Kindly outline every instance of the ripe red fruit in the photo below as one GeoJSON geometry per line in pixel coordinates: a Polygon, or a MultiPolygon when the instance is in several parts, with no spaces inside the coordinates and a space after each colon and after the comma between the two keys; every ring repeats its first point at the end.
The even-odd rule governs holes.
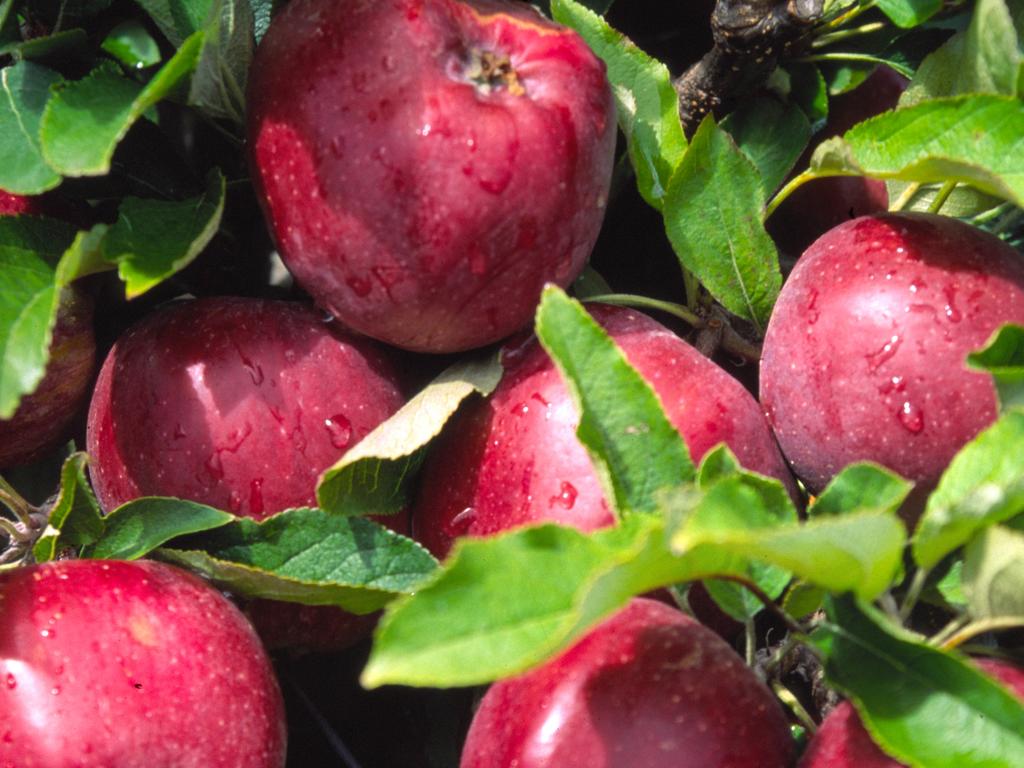
{"type": "Polygon", "coordinates": [[[999,325],[1009,322],[1024,323],[1024,259],[1007,244],[958,220],[929,214],[889,214],[860,218],[831,230],[804,253],[784,286],[767,329],[761,366],[761,400],[787,459],[812,492],[819,492],[840,469],[854,461],[874,460],[918,484],[918,497],[930,490],[955,453],[996,417],[996,398],[990,376],[965,369],[966,354],[982,346],[999,325]]]}
{"type": "Polygon", "coordinates": [[[404,402],[395,373],[384,352],[371,342],[350,337],[306,305],[249,299],[215,298],[178,303],[161,309],[131,329],[112,348],[100,372],[90,408],[87,438],[93,484],[105,510],[143,495],[164,495],[190,499],[259,520],[289,507],[314,505],[317,477],[404,402]]]}
{"type": "Polygon", "coordinates": [[[3,618],[0,652],[0,767],[40,768],[281,768],[285,758],[284,711],[273,670],[257,637],[240,612],[218,592],[187,573],[157,562],[62,561],[0,573],[0,602],[3,618]]]}
{"type": "MultiPolygon", "coordinates": [[[[856,711],[849,702],[841,702],[825,719],[809,744],[799,764],[799,768],[902,768],[903,764],[888,756],[873,742],[856,711]]],[[[982,670],[1006,686],[1019,698],[1024,699],[1024,671],[1007,663],[988,659],[979,659],[974,662],[982,670]]]]}
{"type": "MultiPolygon", "coordinates": [[[[463,535],[484,536],[530,523],[553,520],[588,532],[612,523],[613,518],[589,458],[575,434],[579,416],[559,372],[538,342],[531,340],[517,348],[505,348],[505,375],[489,399],[468,404],[445,432],[427,460],[413,512],[413,535],[439,557],[446,555],[456,537],[463,535]]],[[[633,310],[592,304],[589,310],[658,394],[672,423],[679,429],[696,463],[713,446],[725,441],[746,468],[793,483],[757,402],[736,380],[658,322],[633,310]]]]}
{"type": "Polygon", "coordinates": [[[544,283],[566,285],[579,273],[593,246],[603,217],[612,164],[616,129],[614,108],[604,66],[575,33],[544,19],[528,5],[504,0],[385,0],[379,2],[295,0],[276,16],[257,52],[249,78],[248,127],[253,173],[270,225],[287,266],[312,297],[353,329],[398,346],[426,352],[459,351],[501,339],[529,322],[544,283]]]}
{"type": "MultiPolygon", "coordinates": [[[[859,216],[885,212],[889,202],[886,186],[883,181],[861,177],[845,177],[837,176],[812,181],[799,187],[768,219],[767,228],[780,249],[796,258],[817,238],[833,227],[859,216]]],[[[801,171],[806,169],[814,149],[826,139],[841,135],[858,123],[895,107],[908,83],[907,79],[887,66],[879,66],[866,80],[853,90],[830,99],[828,119],[824,128],[814,137],[810,146],[795,165],[801,171]]]]}
{"type": "Polygon", "coordinates": [[[494,684],[484,697],[471,725],[462,755],[461,768],[701,768],[781,768],[788,765],[793,747],[785,717],[773,696],[726,643],[708,629],[678,611],[656,601],[635,598],[624,610],[604,622],[561,656],[526,674],[494,684]]]}
{"type": "MultiPolygon", "coordinates": [[[[144,495],[178,496],[259,520],[288,508],[314,505],[318,476],[404,403],[397,375],[387,354],[373,342],[348,335],[304,304],[247,299],[213,298],[175,304],[158,311],[130,330],[114,345],[101,371],[90,407],[87,438],[93,484],[104,510],[144,495]]],[[[298,645],[322,649],[343,647],[369,632],[373,619],[354,616],[327,607],[255,602],[251,608],[254,621],[269,647],[298,645]]],[[[407,515],[399,513],[380,520],[403,534],[408,529],[407,515]]]]}
{"type": "Polygon", "coordinates": [[[93,330],[94,301],[87,293],[70,285],[62,292],[45,371],[42,379],[31,394],[23,398],[10,419],[0,421],[0,467],[9,467],[30,463],[58,445],[67,436],[72,422],[82,409],[87,398],[95,364],[95,342],[93,330]]]}

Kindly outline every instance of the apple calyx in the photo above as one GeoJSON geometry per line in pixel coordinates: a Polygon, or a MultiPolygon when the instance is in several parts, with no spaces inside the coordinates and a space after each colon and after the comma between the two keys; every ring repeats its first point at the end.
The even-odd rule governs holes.
{"type": "Polygon", "coordinates": [[[0,515],[0,570],[26,564],[36,542],[46,527],[50,511],[32,505],[4,480],[0,477],[0,504],[12,513],[14,520],[0,515]]]}
{"type": "Polygon", "coordinates": [[[497,90],[504,89],[513,96],[525,96],[525,90],[508,55],[485,49],[470,48],[455,79],[465,82],[473,86],[480,95],[486,96],[497,90]]]}

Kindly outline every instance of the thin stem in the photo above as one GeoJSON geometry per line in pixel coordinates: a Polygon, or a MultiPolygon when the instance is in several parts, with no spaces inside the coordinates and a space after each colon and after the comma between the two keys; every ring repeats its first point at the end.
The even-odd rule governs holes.
{"type": "Polygon", "coordinates": [[[993,229],[994,234],[998,235],[1010,230],[1012,227],[1016,226],[1017,222],[1024,216],[1024,209],[1015,209],[1006,214],[999,222],[997,226],[993,229]]]}
{"type": "Polygon", "coordinates": [[[795,635],[791,633],[785,639],[779,647],[774,652],[769,660],[765,663],[763,667],[766,677],[772,677],[786,656],[799,642],[795,635]]]}
{"type": "Polygon", "coordinates": [[[643,307],[658,310],[677,317],[697,329],[705,327],[705,321],[687,307],[674,303],[637,295],[612,293],[600,295],[588,298],[587,302],[594,302],[637,307],[643,307]]]}
{"type": "Polygon", "coordinates": [[[940,647],[945,650],[951,650],[966,642],[976,636],[988,632],[1016,628],[1024,625],[1024,620],[1019,617],[999,617],[979,620],[968,624],[941,643],[940,647]]]}
{"type": "Polygon", "coordinates": [[[939,212],[958,184],[954,181],[946,181],[939,190],[929,207],[928,212],[936,214],[939,212]]]}
{"type": "Polygon", "coordinates": [[[835,61],[842,62],[850,61],[882,64],[887,63],[881,58],[868,54],[830,52],[807,55],[793,60],[800,63],[811,63],[835,61]]]}
{"type": "Polygon", "coordinates": [[[899,615],[901,622],[906,622],[909,618],[922,592],[926,582],[929,571],[923,568],[916,571],[904,599],[899,611],[899,615]]]}
{"type": "Polygon", "coordinates": [[[691,312],[695,312],[699,303],[700,295],[700,283],[694,274],[688,269],[684,267],[682,269],[686,299],[686,306],[691,312]]]}
{"type": "Polygon", "coordinates": [[[29,528],[33,526],[32,515],[34,508],[0,475],[0,503],[7,507],[15,516],[19,523],[29,528]]]}
{"type": "Polygon", "coordinates": [[[10,540],[16,544],[25,544],[31,539],[31,535],[24,530],[17,524],[3,517],[0,517],[0,533],[7,536],[10,540]]]}
{"type": "Polygon", "coordinates": [[[794,177],[782,187],[768,203],[765,210],[764,219],[768,219],[784,200],[790,196],[796,189],[805,183],[814,179],[822,177],[821,175],[811,170],[807,170],[794,177]]]}
{"type": "Polygon", "coordinates": [[[817,729],[817,724],[792,692],[780,682],[776,680],[771,680],[771,688],[778,698],[783,703],[789,708],[800,722],[807,730],[809,734],[813,735],[817,729]]]}
{"type": "Polygon", "coordinates": [[[811,44],[811,48],[821,48],[842,40],[861,35],[870,34],[886,28],[885,22],[872,22],[858,27],[838,30],[820,35],[811,44]]]}
{"type": "Polygon", "coordinates": [[[962,615],[955,618],[928,640],[929,644],[937,646],[941,646],[948,638],[953,636],[962,628],[968,624],[970,620],[967,615],[962,615]]]}
{"type": "Polygon", "coordinates": [[[918,182],[914,182],[909,184],[895,201],[889,207],[889,212],[898,212],[903,210],[911,201],[916,195],[921,188],[922,184],[918,182]]]}
{"type": "Polygon", "coordinates": [[[874,2],[858,4],[849,10],[844,12],[822,25],[825,29],[835,29],[850,21],[870,9],[874,6],[874,2]]]}
{"type": "Polygon", "coordinates": [[[900,614],[900,609],[891,593],[887,591],[879,597],[879,603],[883,611],[892,619],[897,623],[902,624],[902,620],[900,614]]]}

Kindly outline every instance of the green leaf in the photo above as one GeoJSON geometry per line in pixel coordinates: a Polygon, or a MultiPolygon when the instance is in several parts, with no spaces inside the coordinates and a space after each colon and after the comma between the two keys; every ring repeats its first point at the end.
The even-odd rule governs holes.
{"type": "Polygon", "coordinates": [[[995,332],[983,348],[967,356],[968,366],[976,370],[984,371],[992,375],[1000,404],[1002,410],[1024,407],[1024,327],[1013,325],[1004,325],[995,332]]]}
{"type": "Polygon", "coordinates": [[[1010,410],[963,448],[954,458],[942,476],[936,489],[928,499],[925,511],[918,524],[912,547],[915,560],[923,568],[932,568],[945,556],[965,544],[978,532],[988,526],[1005,521],[1024,511],[1024,465],[1019,459],[1024,440],[1024,411],[1010,410]]]}
{"type": "Polygon", "coordinates": [[[999,525],[982,530],[966,547],[962,576],[964,593],[972,616],[977,619],[994,618],[1018,618],[1024,624],[1024,533],[999,525]]]}
{"type": "Polygon", "coordinates": [[[103,62],[84,79],[67,84],[53,94],[43,115],[41,130],[42,154],[47,163],[65,176],[94,176],[108,173],[115,148],[133,124],[149,109],[175,89],[196,67],[204,40],[203,33],[196,33],[186,41],[178,51],[145,86],[123,76],[115,64],[103,62]]]}
{"type": "Polygon", "coordinates": [[[89,485],[85,472],[88,456],[82,452],[71,455],[64,463],[61,472],[60,490],[50,512],[47,526],[32,549],[35,561],[41,563],[56,559],[67,548],[78,549],[95,541],[103,534],[104,526],[101,509],[89,485]]]}
{"type": "Polygon", "coordinates": [[[261,41],[269,26],[274,8],[274,0],[248,0],[252,10],[254,21],[254,34],[257,44],[261,41]]]}
{"type": "Polygon", "coordinates": [[[811,64],[799,64],[789,63],[784,71],[788,78],[788,86],[786,94],[792,102],[798,105],[805,114],[815,130],[821,127],[828,115],[828,89],[827,84],[819,68],[811,64]]]}
{"type": "Polygon", "coordinates": [[[728,135],[717,127],[710,116],[701,123],[681,164],[672,177],[664,201],[664,213],[668,237],[683,266],[699,278],[708,291],[731,312],[750,321],[763,333],[782,282],[775,245],[764,229],[762,217],[766,200],[762,180],[756,167],[736,146],[728,135]]]}
{"type": "Polygon", "coordinates": [[[0,419],[8,419],[14,414],[22,397],[34,391],[44,374],[63,288],[79,277],[94,271],[95,261],[81,250],[79,240],[87,235],[83,232],[73,241],[74,229],[61,222],[42,218],[22,217],[0,217],[0,271],[7,279],[0,281],[0,419]]]}
{"type": "Polygon", "coordinates": [[[942,9],[942,0],[877,0],[876,6],[898,26],[904,28],[910,28],[922,24],[942,9]]]}
{"type": "Polygon", "coordinates": [[[33,61],[39,63],[64,63],[70,60],[83,58],[88,51],[89,37],[84,29],[74,28],[39,37],[11,42],[0,47],[0,55],[8,55],[19,61],[33,61]]]}
{"type": "Polygon", "coordinates": [[[674,581],[675,566],[664,545],[661,520],[652,516],[633,516],[618,527],[587,535],[574,529],[552,525],[520,529],[490,539],[460,539],[435,579],[421,587],[413,597],[397,600],[388,609],[377,630],[374,647],[362,677],[363,686],[374,687],[388,683],[441,687],[479,684],[521,673],[565,648],[596,623],[625,604],[631,596],[674,581]]]}
{"type": "Polygon", "coordinates": [[[843,136],[824,141],[812,157],[811,166],[819,175],[866,175],[878,178],[929,183],[953,181],[971,185],[984,192],[1020,205],[1024,204],[1024,102],[1018,99],[991,95],[981,95],[940,99],[886,113],[857,125],[843,136]]]}
{"type": "Polygon", "coordinates": [[[923,61],[909,86],[900,99],[901,106],[911,106],[927,99],[981,93],[1016,95],[1022,59],[1022,54],[1009,10],[1004,0],[978,0],[968,29],[953,36],[923,61]]]}
{"type": "Polygon", "coordinates": [[[605,61],[616,102],[619,124],[627,141],[629,155],[634,168],[640,193],[649,204],[660,209],[670,178],[682,159],[687,147],[678,109],[678,97],[673,87],[670,73],[665,65],[649,56],[623,35],[612,28],[596,13],[574,0],[552,0],[551,9],[555,20],[576,30],[599,57],[605,61]]]}
{"type": "MultiPolygon", "coordinates": [[[[434,579],[420,588],[413,597],[394,602],[382,620],[363,682],[367,687],[393,683],[428,686],[472,685],[519,674],[569,646],[589,628],[625,604],[629,598],[662,586],[719,576],[749,578],[749,559],[756,559],[821,578],[828,589],[855,590],[874,596],[888,585],[888,577],[899,567],[904,535],[901,524],[891,516],[874,513],[827,519],[804,527],[795,522],[775,526],[746,507],[729,507],[724,493],[712,504],[691,514],[702,523],[682,528],[689,539],[674,557],[669,550],[664,520],[654,515],[632,515],[617,526],[588,535],[569,528],[550,525],[520,529],[491,538],[460,540],[434,579]],[[752,517],[760,518],[760,525],[748,529],[752,517]]],[[[749,501],[753,495],[730,493],[733,498],[749,501]]]]}
{"type": "Polygon", "coordinates": [[[85,549],[82,556],[93,559],[110,559],[133,560],[144,556],[176,537],[210,530],[229,524],[235,519],[233,515],[202,504],[174,498],[152,497],[143,497],[119,506],[104,518],[104,531],[100,538],[85,549]]]}
{"type": "Polygon", "coordinates": [[[196,571],[236,594],[317,605],[335,605],[356,613],[367,613],[380,609],[396,595],[411,592],[436,569],[436,560],[419,544],[367,519],[341,517],[313,507],[284,511],[261,522],[240,518],[215,530],[176,542],[157,551],[157,556],[196,571]]]}
{"type": "Polygon", "coordinates": [[[102,49],[116,58],[130,68],[141,69],[159,63],[161,56],[158,45],[140,21],[134,19],[120,23],[110,31],[102,44],[102,49]]]}
{"type": "Polygon", "coordinates": [[[1006,768],[1024,765],[1024,706],[1013,695],[959,657],[933,648],[886,622],[871,609],[859,607],[852,598],[835,598],[829,611],[832,622],[822,626],[812,637],[824,655],[826,676],[833,685],[850,696],[872,737],[901,762],[931,768],[956,768],[988,766],[1006,768]]]}
{"type": "Polygon", "coordinates": [[[186,39],[196,32],[203,28],[209,16],[215,0],[136,0],[137,4],[145,10],[157,25],[161,31],[176,48],[181,47],[186,39]]]}
{"type": "Polygon", "coordinates": [[[9,419],[15,412],[22,396],[32,393],[43,378],[59,300],[59,290],[55,287],[53,269],[33,252],[9,246],[0,246],[0,272],[5,278],[0,284],[0,413],[0,419],[9,419]]]}
{"type": "Polygon", "coordinates": [[[191,263],[202,251],[217,232],[223,211],[225,196],[225,181],[219,170],[215,169],[208,175],[206,192],[201,196],[182,201],[168,201],[128,197],[122,200],[117,221],[108,231],[102,244],[104,259],[117,264],[119,274],[126,286],[126,294],[129,299],[139,296],[191,263]]]}
{"type": "Polygon", "coordinates": [[[205,29],[205,42],[191,85],[188,102],[211,117],[228,119],[241,126],[244,122],[247,74],[255,49],[254,14],[248,0],[214,0],[209,22],[205,29]]]}
{"type": "Polygon", "coordinates": [[[317,489],[317,502],[323,509],[337,514],[360,515],[395,513],[410,503],[410,483],[422,460],[426,446],[437,436],[465,399],[475,393],[486,396],[497,386],[503,372],[497,355],[489,354],[483,357],[471,358],[453,365],[345,454],[342,459],[324,473],[317,489]]]}
{"type": "Polygon", "coordinates": [[[811,136],[810,124],[803,110],[794,103],[783,103],[772,97],[759,97],[744,102],[724,119],[721,126],[758,169],[765,199],[781,184],[805,148],[811,136]]]}
{"type": "Polygon", "coordinates": [[[827,592],[822,588],[798,580],[787,592],[782,603],[783,610],[788,614],[798,619],[802,619],[809,616],[822,608],[827,592]]]}
{"type": "Polygon", "coordinates": [[[538,338],[557,366],[580,414],[577,436],[588,452],[606,495],[620,515],[636,512],[652,512],[657,510],[657,492],[691,479],[695,470],[683,439],[668,419],[657,396],[648,384],[627,361],[621,351],[581,305],[555,286],[548,286],[543,291],[535,322],[538,338]]]}
{"type": "Polygon", "coordinates": [[[795,512],[773,512],[763,497],[759,500],[756,486],[729,478],[696,497],[684,489],[666,498],[666,506],[672,526],[670,540],[673,550],[681,556],[707,555],[710,550],[720,553],[717,559],[718,574],[731,574],[749,578],[751,573],[745,562],[769,563],[834,592],[853,591],[867,599],[873,598],[889,587],[900,566],[906,535],[902,524],[893,513],[870,510],[837,517],[824,517],[802,524],[795,522],[795,512]],[[734,559],[730,562],[722,558],[723,553],[734,559]]]}
{"type": "Polygon", "coordinates": [[[896,512],[912,488],[913,484],[887,469],[878,465],[865,462],[849,465],[834,478],[812,504],[808,511],[809,516],[841,515],[866,509],[896,512]]]}
{"type": "Polygon", "coordinates": [[[963,591],[963,560],[954,561],[949,569],[935,585],[935,589],[947,605],[957,608],[966,608],[967,601],[963,591]]]}
{"type": "Polygon", "coordinates": [[[0,188],[15,194],[37,194],[56,187],[60,182],[60,176],[46,164],[41,153],[39,137],[40,123],[50,92],[50,87],[63,81],[58,73],[36,64],[22,61],[0,69],[0,149],[0,188]]]}

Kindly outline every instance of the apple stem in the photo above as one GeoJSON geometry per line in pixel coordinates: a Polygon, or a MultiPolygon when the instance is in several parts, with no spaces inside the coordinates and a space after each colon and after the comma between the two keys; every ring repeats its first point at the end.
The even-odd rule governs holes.
{"type": "Polygon", "coordinates": [[[767,220],[782,203],[798,188],[808,182],[818,178],[825,178],[833,176],[856,176],[860,174],[829,169],[809,169],[797,175],[784,185],[766,205],[762,220],[767,220]]]}
{"type": "Polygon", "coordinates": [[[772,680],[770,684],[773,691],[777,697],[794,715],[806,729],[811,736],[817,731],[817,724],[796,696],[787,687],[777,680],[772,680]]]}
{"type": "Polygon", "coordinates": [[[937,215],[957,185],[957,182],[951,180],[945,182],[939,190],[927,211],[937,215]]]}
{"type": "MultiPolygon", "coordinates": [[[[716,332],[721,328],[721,348],[747,362],[757,363],[760,359],[761,351],[760,345],[747,341],[732,327],[730,323],[719,316],[713,316],[711,320],[706,320],[685,306],[676,303],[630,294],[619,294],[611,293],[587,297],[586,302],[605,303],[615,305],[658,310],[679,318],[695,329],[701,331],[713,327],[716,332]]],[[[710,351],[701,349],[707,355],[710,351]]]]}
{"type": "Polygon", "coordinates": [[[812,49],[822,48],[834,43],[853,37],[873,33],[885,29],[887,25],[883,22],[872,22],[853,28],[836,30],[836,31],[823,34],[814,39],[811,44],[812,49]]]}
{"type": "Polygon", "coordinates": [[[916,195],[923,184],[915,182],[908,185],[896,200],[889,207],[889,212],[898,212],[904,209],[916,195]]]}
{"type": "Polygon", "coordinates": [[[994,617],[968,623],[938,645],[944,650],[952,650],[978,635],[993,631],[1017,628],[1024,625],[1024,621],[1019,617],[994,617]]]}
{"type": "Polygon", "coordinates": [[[845,24],[873,7],[876,3],[872,2],[870,3],[858,3],[848,10],[844,11],[840,8],[837,16],[825,21],[821,26],[827,29],[835,29],[845,24]]]}
{"type": "Polygon", "coordinates": [[[904,599],[899,611],[899,615],[902,622],[906,622],[909,618],[922,592],[926,582],[929,570],[922,568],[916,571],[904,599]]]}
{"type": "Polygon", "coordinates": [[[0,503],[7,507],[15,516],[19,524],[30,530],[34,527],[33,513],[36,509],[24,499],[11,484],[0,475],[0,503]]]}
{"type": "Polygon", "coordinates": [[[745,640],[745,659],[748,667],[754,668],[756,662],[757,635],[755,623],[753,617],[744,620],[745,640]]]}

